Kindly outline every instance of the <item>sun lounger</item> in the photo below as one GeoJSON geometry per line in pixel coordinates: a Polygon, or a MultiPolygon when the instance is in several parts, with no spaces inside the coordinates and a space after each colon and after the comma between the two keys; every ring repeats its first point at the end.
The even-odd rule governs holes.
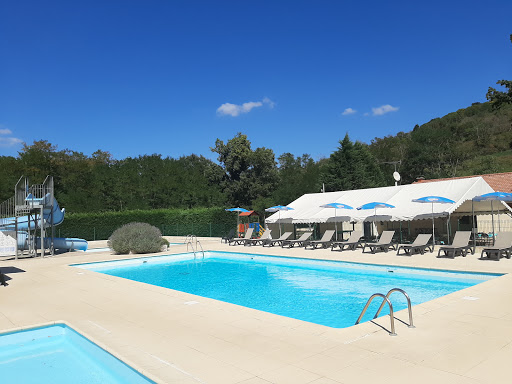
{"type": "Polygon", "coordinates": [[[318,247],[326,248],[330,246],[332,242],[332,238],[334,235],[335,231],[333,230],[326,230],[323,235],[321,239],[316,241],[310,240],[305,241],[304,244],[305,250],[309,247],[313,248],[311,249],[315,249],[318,247]]]}
{"type": "Polygon", "coordinates": [[[337,241],[332,243],[331,246],[331,250],[336,250],[334,249],[338,246],[340,251],[342,251],[346,249],[353,250],[354,250],[359,247],[363,248],[363,244],[360,240],[363,235],[362,231],[353,231],[347,241],[337,241]]]}
{"type": "Polygon", "coordinates": [[[465,257],[470,250],[474,253],[473,247],[469,244],[471,233],[470,231],[457,231],[455,234],[452,245],[447,245],[439,247],[438,256],[436,257],[440,257],[441,250],[443,251],[445,256],[450,256],[453,258],[459,254],[465,257]]]}
{"type": "Polygon", "coordinates": [[[430,240],[432,236],[431,234],[419,234],[416,238],[412,244],[399,244],[397,248],[397,255],[399,255],[401,249],[403,249],[404,253],[409,256],[417,253],[424,254],[427,248],[433,253],[433,247],[431,243],[430,245],[430,240]]]}
{"type": "Polygon", "coordinates": [[[392,241],[395,231],[383,231],[378,241],[373,243],[365,243],[363,247],[363,251],[364,253],[366,247],[370,248],[371,253],[374,253],[378,250],[382,251],[387,252],[391,249],[396,249],[392,241]]]}
{"type": "Polygon", "coordinates": [[[229,243],[229,245],[239,245],[244,244],[245,246],[246,241],[251,239],[254,229],[255,228],[248,228],[243,238],[238,238],[232,239],[229,243]]]}
{"type": "Polygon", "coordinates": [[[267,240],[271,238],[271,230],[267,229],[266,229],[260,238],[251,239],[245,240],[247,241],[243,244],[246,245],[250,245],[248,246],[255,245],[261,245],[267,240]]]}
{"type": "Polygon", "coordinates": [[[227,235],[223,237],[222,236],[221,242],[227,243],[233,239],[235,235],[235,229],[231,229],[227,235]]]}
{"type": "Polygon", "coordinates": [[[288,239],[292,234],[292,232],[285,232],[277,239],[268,239],[262,243],[263,246],[268,245],[268,246],[281,245],[283,241],[288,239]]]}
{"type": "Polygon", "coordinates": [[[304,246],[304,242],[307,241],[312,234],[312,232],[304,232],[299,239],[293,240],[286,240],[282,241],[281,245],[283,248],[287,246],[290,248],[294,247],[296,245],[300,246],[304,246]]]}
{"type": "Polygon", "coordinates": [[[499,260],[502,256],[506,257],[510,259],[511,258],[512,242],[512,232],[500,232],[496,234],[496,241],[493,247],[485,247],[482,251],[480,259],[491,259],[494,255],[494,259],[499,260]],[[484,252],[487,255],[484,258],[484,252]]]}

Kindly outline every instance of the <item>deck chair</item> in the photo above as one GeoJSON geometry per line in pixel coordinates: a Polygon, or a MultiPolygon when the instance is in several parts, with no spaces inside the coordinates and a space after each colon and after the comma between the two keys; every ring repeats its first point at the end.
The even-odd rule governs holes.
{"type": "Polygon", "coordinates": [[[363,251],[364,253],[366,247],[370,248],[371,253],[376,253],[377,250],[388,252],[390,248],[391,249],[396,249],[395,245],[393,245],[392,239],[394,235],[395,231],[383,231],[378,241],[373,243],[365,243],[363,247],[363,251]]]}
{"type": "Polygon", "coordinates": [[[509,259],[511,258],[512,242],[512,232],[500,232],[496,234],[496,241],[493,247],[485,247],[482,251],[480,259],[484,259],[484,252],[486,255],[485,259],[490,259],[494,257],[496,260],[500,260],[501,257],[506,257],[509,259]]]}
{"type": "Polygon", "coordinates": [[[221,242],[227,243],[233,239],[235,235],[235,229],[231,229],[227,235],[221,238],[221,242]]]}
{"type": "Polygon", "coordinates": [[[311,249],[317,249],[317,247],[327,248],[331,245],[333,236],[334,236],[335,231],[333,230],[326,230],[323,235],[321,239],[316,241],[310,240],[305,241],[304,244],[305,250],[309,247],[311,247],[311,249]]]}
{"type": "Polygon", "coordinates": [[[427,248],[433,253],[433,247],[431,243],[430,245],[430,240],[432,236],[431,234],[418,234],[418,235],[412,244],[399,244],[397,248],[397,255],[399,255],[401,248],[405,254],[410,256],[417,253],[424,254],[427,248]]]}
{"type": "Polygon", "coordinates": [[[442,250],[445,256],[451,256],[453,258],[459,254],[465,257],[470,250],[474,253],[473,247],[469,244],[471,233],[470,231],[456,231],[452,244],[450,245],[440,246],[437,257],[439,257],[442,250]]]}
{"type": "Polygon", "coordinates": [[[262,246],[269,245],[267,246],[281,245],[283,241],[288,239],[292,234],[292,232],[285,232],[277,239],[268,239],[263,242],[262,246]]]}
{"type": "Polygon", "coordinates": [[[244,244],[245,246],[250,245],[248,246],[257,245],[262,245],[266,240],[271,239],[271,230],[269,229],[265,229],[261,237],[260,238],[250,239],[246,240],[246,241],[244,244]]]}
{"type": "Polygon", "coordinates": [[[229,240],[229,245],[238,245],[245,244],[246,241],[251,239],[254,229],[255,228],[248,228],[243,238],[235,238],[230,241],[229,240]]]}
{"type": "Polygon", "coordinates": [[[293,240],[286,240],[282,241],[281,246],[283,248],[287,246],[290,248],[294,247],[296,245],[300,246],[304,246],[304,242],[307,241],[312,234],[312,232],[304,232],[299,239],[293,240]]]}
{"type": "Polygon", "coordinates": [[[331,246],[331,250],[336,250],[334,249],[338,246],[340,251],[342,251],[346,249],[353,250],[354,250],[358,247],[363,247],[363,243],[360,240],[363,235],[362,231],[352,231],[351,235],[347,241],[337,241],[332,243],[331,246]]]}

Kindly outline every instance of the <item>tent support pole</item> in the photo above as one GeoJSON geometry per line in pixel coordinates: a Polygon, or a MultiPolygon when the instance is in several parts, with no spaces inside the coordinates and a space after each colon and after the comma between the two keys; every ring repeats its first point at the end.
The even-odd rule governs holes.
{"type": "Polygon", "coordinates": [[[337,222],[336,217],[337,219],[336,212],[336,207],[335,209],[335,238],[336,242],[338,239],[338,235],[337,222]]]}
{"type": "Polygon", "coordinates": [[[435,232],[434,215],[434,204],[432,201],[432,232],[433,246],[433,250],[435,246],[435,232]]]}
{"type": "Polygon", "coordinates": [[[450,219],[451,217],[449,213],[447,221],[447,243],[450,244],[450,219]]]}
{"type": "Polygon", "coordinates": [[[472,198],[472,227],[473,245],[473,249],[475,249],[476,245],[476,233],[475,228],[474,211],[474,201],[472,198]]]}
{"type": "Polygon", "coordinates": [[[491,208],[492,220],[492,224],[493,240],[493,247],[495,244],[495,234],[494,219],[493,202],[491,199],[491,208]]]}

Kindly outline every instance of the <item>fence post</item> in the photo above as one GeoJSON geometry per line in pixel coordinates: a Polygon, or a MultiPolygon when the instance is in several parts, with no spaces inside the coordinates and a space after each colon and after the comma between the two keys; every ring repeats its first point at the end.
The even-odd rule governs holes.
{"type": "Polygon", "coordinates": [[[191,234],[194,234],[194,224],[192,221],[192,227],[191,225],[192,231],[191,229],[191,234]]]}
{"type": "Polygon", "coordinates": [[[180,224],[176,223],[176,236],[179,236],[179,225],[180,224]]]}
{"type": "Polygon", "coordinates": [[[95,227],[93,227],[93,239],[95,242],[96,238],[96,234],[95,227]]]}

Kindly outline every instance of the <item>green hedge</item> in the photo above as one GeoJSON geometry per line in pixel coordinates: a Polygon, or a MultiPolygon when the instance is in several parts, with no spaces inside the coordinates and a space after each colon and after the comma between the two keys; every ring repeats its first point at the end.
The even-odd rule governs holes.
{"type": "Polygon", "coordinates": [[[115,212],[87,213],[66,213],[64,222],[56,228],[55,233],[57,237],[76,237],[88,240],[107,240],[115,229],[132,222],[144,222],[158,227],[164,236],[185,236],[192,233],[197,236],[214,237],[224,236],[232,228],[236,228],[236,214],[232,212],[227,212],[222,208],[196,208],[194,209],[169,209],[147,210],[138,210],[115,212]]]}

